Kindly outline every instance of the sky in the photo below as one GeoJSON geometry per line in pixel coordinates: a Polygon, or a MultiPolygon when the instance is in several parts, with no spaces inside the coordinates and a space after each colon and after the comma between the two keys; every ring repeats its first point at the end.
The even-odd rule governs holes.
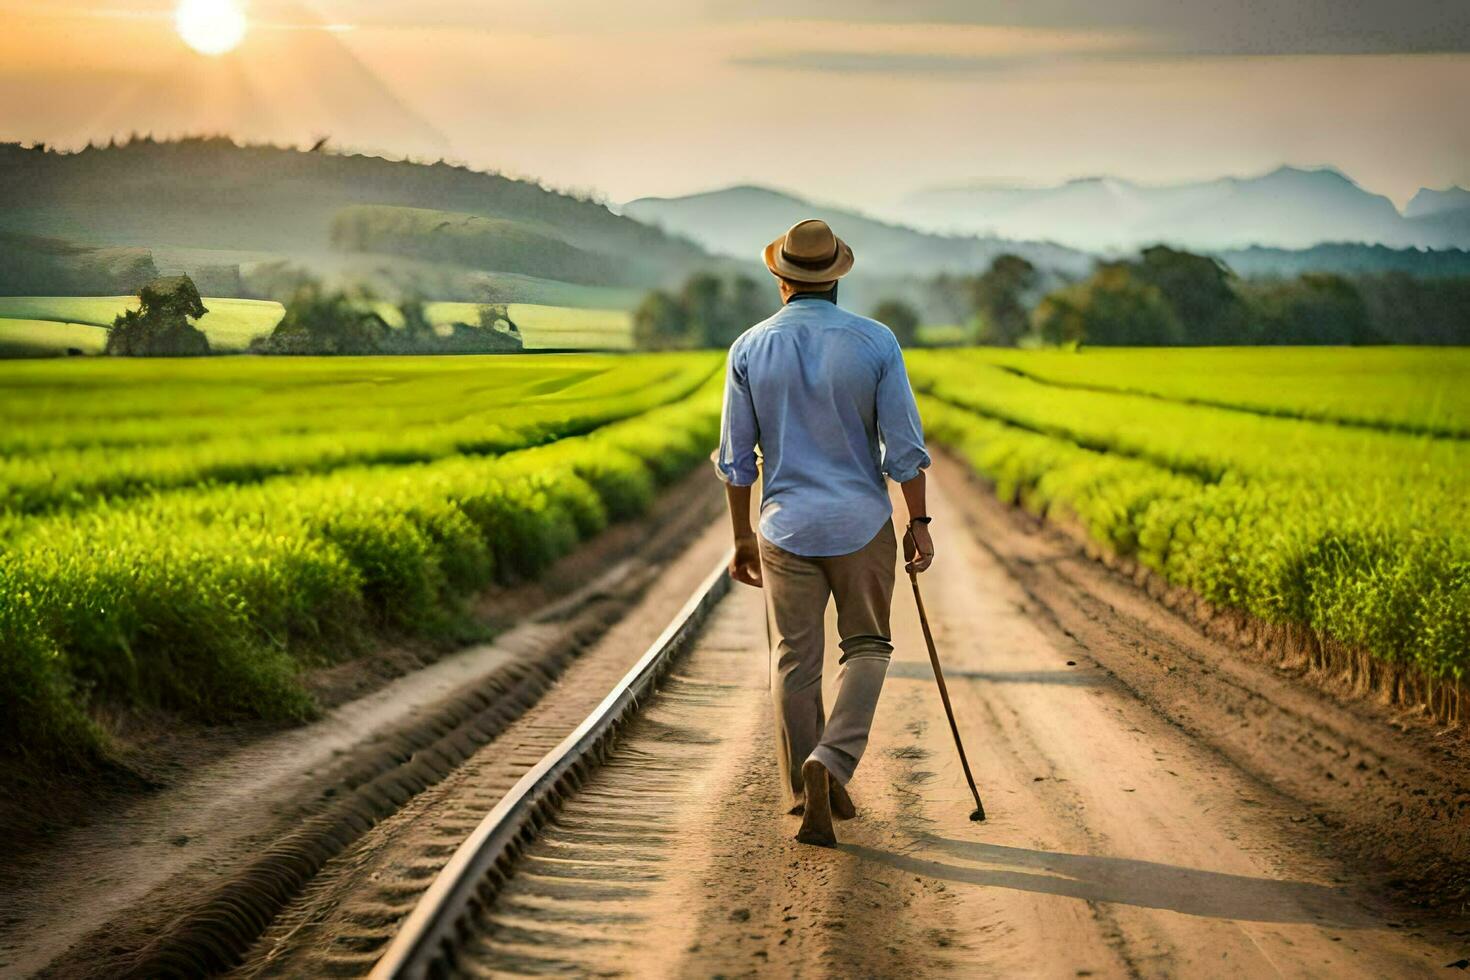
{"type": "Polygon", "coordinates": [[[921,188],[985,182],[1045,183],[1106,174],[1151,183],[1264,173],[1282,164],[1333,166],[1401,205],[1420,187],[1470,183],[1470,3],[1465,0],[865,0],[843,3],[802,0],[248,0],[246,40],[230,54],[208,57],[185,46],[174,29],[171,0],[0,0],[0,139],[74,146],[135,131],[166,135],[212,132],[304,146],[323,136],[340,148],[467,163],[618,201],[754,182],[875,211],[921,188]]]}

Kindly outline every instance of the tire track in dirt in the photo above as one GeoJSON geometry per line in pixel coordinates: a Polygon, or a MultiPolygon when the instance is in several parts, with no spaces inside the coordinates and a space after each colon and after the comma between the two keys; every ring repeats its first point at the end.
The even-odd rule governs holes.
{"type": "Polygon", "coordinates": [[[243,976],[359,976],[372,967],[401,922],[460,843],[515,782],[583,720],[645,650],[689,596],[688,582],[702,579],[727,547],[724,535],[709,527],[706,515],[703,534],[660,575],[647,594],[629,614],[609,627],[563,671],[551,690],[443,780],[367,831],[349,848],[325,866],[295,901],[279,914],[236,972],[243,976]]]}

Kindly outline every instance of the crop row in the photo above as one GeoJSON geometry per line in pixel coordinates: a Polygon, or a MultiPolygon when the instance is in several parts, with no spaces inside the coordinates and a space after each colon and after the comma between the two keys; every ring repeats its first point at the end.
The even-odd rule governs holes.
{"type": "Polygon", "coordinates": [[[951,355],[971,360],[973,366],[996,365],[1050,385],[1117,393],[1142,394],[1193,405],[1212,406],[1277,417],[1312,420],[1402,432],[1470,439],[1470,350],[1451,348],[1276,348],[1244,347],[1217,349],[1181,348],[1138,349],[1096,348],[1081,352],[978,349],[951,355]]]}
{"type": "Polygon", "coordinates": [[[1272,482],[1286,480],[1321,484],[1334,495],[1347,494],[1373,507],[1388,495],[1401,494],[1407,499],[1381,507],[1384,513],[1402,510],[1410,498],[1433,497],[1446,524],[1453,516],[1470,517],[1470,442],[1305,421],[1161,400],[1147,396],[1065,388],[1040,383],[976,359],[921,352],[909,358],[914,386],[943,400],[1024,429],[1064,439],[1086,448],[1134,458],[1212,483],[1229,478],[1272,482]]]}
{"type": "Polygon", "coordinates": [[[336,660],[358,649],[378,628],[410,633],[433,631],[454,613],[460,598],[487,584],[530,577],[607,523],[643,511],[658,485],[703,459],[714,440],[719,418],[716,391],[707,384],[693,396],[580,436],[493,458],[457,456],[422,464],[350,468],[322,475],[280,477],[255,485],[210,487],[113,504],[21,523],[0,563],[0,690],[7,706],[0,732],[33,753],[95,750],[104,740],[86,713],[88,703],[155,705],[211,719],[240,715],[291,720],[311,713],[311,700],[298,680],[302,666],[336,660]]]}
{"type": "Polygon", "coordinates": [[[1420,468],[1418,486],[1406,461],[1390,479],[1353,478],[1348,461],[1333,458],[1312,439],[1322,427],[1303,422],[1293,448],[1277,443],[1265,448],[1295,455],[1285,466],[1242,467],[1240,458],[1256,459],[1260,447],[1237,450],[1228,431],[1211,436],[1209,420],[1193,433],[1185,465],[1170,465],[1180,434],[1159,432],[1160,420],[1132,405],[1133,423],[1120,452],[1109,451],[1094,418],[1072,417],[1083,437],[1069,438],[1061,425],[1016,424],[1004,414],[978,410],[937,378],[919,376],[935,393],[921,398],[921,408],[930,437],[953,448],[1006,499],[1018,502],[1039,514],[1079,521],[1098,542],[1118,554],[1130,555],[1215,604],[1240,609],[1271,623],[1300,625],[1389,662],[1410,665],[1432,677],[1463,678],[1470,669],[1470,532],[1463,520],[1464,496],[1452,496],[1467,476],[1420,468]]]}
{"type": "Polygon", "coordinates": [[[706,354],[632,359],[580,358],[455,359],[478,364],[479,369],[420,374],[345,375],[328,364],[317,384],[294,366],[274,374],[204,377],[191,384],[175,379],[153,391],[128,374],[112,386],[98,380],[84,392],[20,385],[0,402],[0,417],[14,420],[0,440],[10,445],[0,465],[0,512],[33,514],[205,483],[246,483],[282,474],[320,472],[364,464],[422,462],[464,454],[491,455],[526,448],[584,432],[689,395],[713,373],[717,361],[706,354]]]}

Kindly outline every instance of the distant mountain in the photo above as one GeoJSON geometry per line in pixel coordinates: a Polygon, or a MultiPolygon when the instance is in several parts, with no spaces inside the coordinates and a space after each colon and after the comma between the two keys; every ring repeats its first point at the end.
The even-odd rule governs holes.
{"type": "Polygon", "coordinates": [[[1413,230],[1414,240],[1430,247],[1464,247],[1470,243],[1470,190],[1456,186],[1441,190],[1421,189],[1405,208],[1405,216],[1413,230]]]}
{"type": "MultiPolygon", "coordinates": [[[[1156,242],[1200,250],[1238,249],[1257,245],[1297,250],[1326,242],[1368,243],[1392,246],[1470,247],[1470,236],[1460,237],[1458,227],[1444,228],[1402,215],[1388,198],[1367,191],[1338,170],[1283,167],[1262,176],[1154,186],[1107,177],[1076,180],[1054,187],[990,185],[929,190],[914,194],[890,211],[893,218],[938,232],[956,232],[1050,239],[1080,248],[1120,252],[1156,242]]],[[[1457,188],[1447,192],[1420,192],[1425,217],[1442,212],[1444,194],[1458,201],[1457,188]]]]}
{"type": "Polygon", "coordinates": [[[612,212],[601,204],[548,190],[534,183],[442,163],[427,165],[364,156],[236,144],[224,139],[143,140],[67,154],[0,143],[0,233],[61,240],[82,245],[149,249],[166,272],[256,266],[279,259],[332,275],[358,275],[375,285],[434,288],[438,299],[478,299],[494,274],[540,277],[638,290],[677,283],[696,268],[727,265],[690,242],[612,212]]]}
{"type": "MultiPolygon", "coordinates": [[[[749,259],[789,225],[807,216],[823,218],[854,247],[858,259],[845,295],[860,310],[890,296],[898,296],[936,315],[922,282],[941,272],[974,273],[986,268],[996,255],[1006,252],[1021,254],[1052,274],[1051,279],[1075,277],[1089,272],[1098,255],[1045,242],[931,233],[869,217],[843,208],[814,204],[794,195],[755,186],[743,186],[677,198],[645,198],[623,205],[623,213],[701,243],[710,252],[749,259]]],[[[1402,272],[1421,277],[1470,276],[1470,251],[1454,248],[1432,250],[1332,241],[1300,249],[1260,246],[1196,249],[1214,255],[1245,277],[1290,277],[1305,272],[1333,272],[1348,275],[1402,272]]],[[[1169,190],[1176,206],[1192,199],[1197,206],[1207,205],[1220,189],[1199,187],[1169,190]]],[[[1470,210],[1437,212],[1416,220],[1426,222],[1470,219],[1470,210]]],[[[1074,204],[1092,191],[1085,182],[1074,182],[1064,190],[1074,204]]],[[[1243,207],[1268,200],[1269,183],[1237,202],[1243,207]]],[[[1321,182],[1324,189],[1340,183],[1340,179],[1321,182]]],[[[1290,184],[1297,175],[1280,174],[1283,181],[1290,184]]],[[[1057,220],[1065,222],[1065,210],[1058,207],[1057,220]]]]}
{"type": "Polygon", "coordinates": [[[1470,190],[1457,186],[1453,186],[1442,190],[1424,188],[1418,191],[1406,206],[1403,213],[1406,218],[1416,219],[1435,214],[1470,209],[1470,190]]]}
{"type": "Polygon", "coordinates": [[[805,218],[823,218],[854,248],[857,258],[854,277],[932,275],[938,272],[973,272],[986,268],[995,256],[1008,251],[1023,255],[1037,265],[1073,274],[1089,268],[1093,258],[1081,251],[1046,242],[1006,240],[992,236],[938,235],[868,217],[852,210],[817,204],[787,193],[756,186],[742,186],[676,198],[644,198],[622,205],[623,214],[697,242],[712,252],[748,260],[758,260],[763,248],[791,225],[805,218]]]}

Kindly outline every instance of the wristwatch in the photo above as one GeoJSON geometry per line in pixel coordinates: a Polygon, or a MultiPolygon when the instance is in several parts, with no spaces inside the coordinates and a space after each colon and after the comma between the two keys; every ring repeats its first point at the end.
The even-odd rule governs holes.
{"type": "Polygon", "coordinates": [[[923,516],[921,517],[914,517],[910,519],[910,525],[917,524],[929,525],[932,521],[932,516],[923,516]]]}

